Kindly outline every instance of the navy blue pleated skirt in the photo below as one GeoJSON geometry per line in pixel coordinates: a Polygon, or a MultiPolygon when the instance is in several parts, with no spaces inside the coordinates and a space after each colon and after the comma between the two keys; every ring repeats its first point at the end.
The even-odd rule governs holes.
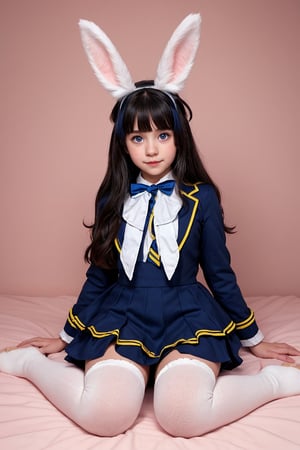
{"type": "MultiPolygon", "coordinates": [[[[148,272],[144,274],[139,273],[135,281],[130,282],[126,277],[121,275],[117,282],[111,286],[94,302],[78,315],[71,310],[69,319],[78,330],[77,334],[73,340],[66,348],[67,360],[83,367],[85,361],[101,357],[110,345],[114,343],[117,353],[141,365],[156,365],[166,354],[175,349],[182,353],[192,355],[212,361],[221,363],[223,369],[232,369],[243,362],[239,355],[240,341],[235,332],[235,325],[227,314],[204,286],[195,280],[187,280],[187,284],[171,285],[166,280],[165,276],[159,275],[162,271],[156,270],[155,277],[161,277],[154,280],[148,272]]],[[[140,264],[140,270],[146,270],[147,264],[140,264]]]]}

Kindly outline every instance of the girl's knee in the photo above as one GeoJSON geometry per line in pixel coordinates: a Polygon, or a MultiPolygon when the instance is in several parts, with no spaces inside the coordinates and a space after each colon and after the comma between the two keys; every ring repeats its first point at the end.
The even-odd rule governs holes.
{"type": "Polygon", "coordinates": [[[100,407],[93,405],[86,411],[81,414],[78,423],[85,431],[103,437],[110,437],[118,435],[128,430],[134,423],[139,413],[141,405],[139,404],[135,404],[126,398],[127,404],[122,407],[119,404],[125,401],[124,396],[119,396],[120,402],[114,397],[108,404],[108,398],[112,391],[108,389],[107,392],[107,397],[102,404],[101,400],[99,399],[100,407]]]}
{"type": "MultiPolygon", "coordinates": [[[[190,437],[192,436],[190,428],[195,429],[194,421],[199,422],[199,416],[195,407],[194,395],[183,380],[179,381],[167,380],[167,376],[165,380],[161,379],[155,384],[154,397],[154,410],[156,418],[161,427],[168,433],[173,436],[180,437],[190,437]]],[[[200,428],[197,425],[197,436],[200,428]]]]}
{"type": "Polygon", "coordinates": [[[80,410],[78,424],[88,432],[101,436],[114,436],[124,432],[132,426],[138,416],[143,400],[145,388],[145,382],[142,374],[137,367],[125,361],[115,360],[108,360],[97,363],[88,370],[85,377],[85,388],[80,410]]]}
{"type": "Polygon", "coordinates": [[[206,368],[203,363],[195,362],[193,360],[183,358],[167,364],[157,377],[154,390],[154,408],[156,419],[163,429],[173,436],[182,437],[188,437],[199,436],[207,431],[207,418],[210,414],[212,395],[212,391],[215,381],[215,377],[210,368],[206,368]]]}

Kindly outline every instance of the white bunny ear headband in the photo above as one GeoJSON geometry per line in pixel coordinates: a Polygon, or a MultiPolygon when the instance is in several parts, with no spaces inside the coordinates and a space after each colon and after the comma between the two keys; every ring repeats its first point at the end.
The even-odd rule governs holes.
{"type": "MultiPolygon", "coordinates": [[[[177,94],[183,87],[184,83],[188,76],[192,67],[199,43],[201,18],[199,14],[189,14],[178,26],[173,33],[165,48],[158,65],[156,76],[153,86],[148,86],[173,94],[177,94]]],[[[126,65],[115,47],[107,35],[94,23],[86,20],[80,20],[79,24],[80,28],[83,45],[90,63],[98,80],[103,86],[107,90],[117,99],[124,97],[138,89],[133,81],[126,65]]]]}

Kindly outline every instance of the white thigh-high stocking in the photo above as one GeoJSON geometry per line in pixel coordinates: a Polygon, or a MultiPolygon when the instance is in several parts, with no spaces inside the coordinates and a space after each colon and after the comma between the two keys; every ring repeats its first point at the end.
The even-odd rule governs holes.
{"type": "Polygon", "coordinates": [[[238,419],[264,404],[275,399],[300,394],[300,372],[297,368],[280,366],[268,366],[255,375],[228,375],[218,377],[217,381],[212,370],[203,362],[186,358],[181,358],[167,364],[158,375],[154,389],[154,408],[156,417],[161,426],[171,435],[185,437],[199,436],[238,419]]]}
{"type": "Polygon", "coordinates": [[[86,373],[74,366],[52,360],[44,356],[36,348],[30,347],[0,353],[0,371],[25,378],[32,382],[45,396],[53,404],[67,416],[88,432],[101,436],[112,436],[124,432],[133,424],[139,413],[143,400],[145,388],[145,382],[141,371],[133,364],[124,360],[111,360],[100,361],[90,368],[86,373]]]}

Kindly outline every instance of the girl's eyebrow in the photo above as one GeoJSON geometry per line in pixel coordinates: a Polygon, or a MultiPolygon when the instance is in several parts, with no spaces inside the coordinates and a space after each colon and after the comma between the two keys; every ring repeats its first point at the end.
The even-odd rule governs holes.
{"type": "MultiPolygon", "coordinates": [[[[166,128],[164,129],[157,129],[151,130],[157,132],[161,132],[172,131],[172,129],[166,128]]],[[[146,133],[151,131],[132,130],[129,134],[138,133],[146,133]]]]}
{"type": "MultiPolygon", "coordinates": [[[[128,133],[128,135],[139,134],[149,133],[147,132],[149,131],[133,130],[132,131],[128,133]]],[[[153,130],[153,131],[161,133],[173,131],[172,130],[167,128],[165,129],[159,129],[153,130]]]]}

